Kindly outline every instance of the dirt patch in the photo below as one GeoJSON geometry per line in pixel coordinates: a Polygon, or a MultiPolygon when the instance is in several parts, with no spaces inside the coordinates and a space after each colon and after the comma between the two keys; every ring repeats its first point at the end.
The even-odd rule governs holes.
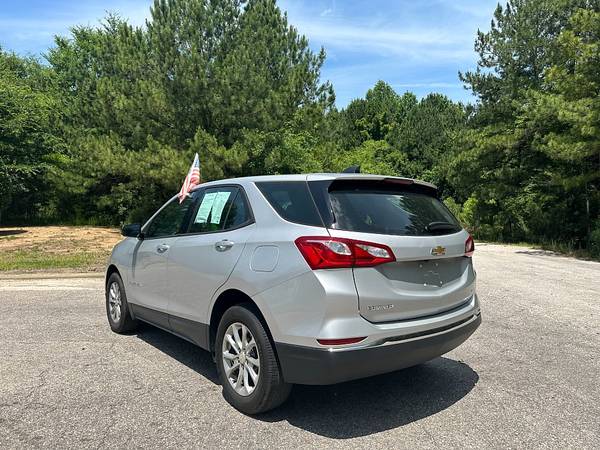
{"type": "Polygon", "coordinates": [[[46,268],[65,268],[81,270],[98,270],[102,269],[114,245],[122,239],[118,229],[102,227],[90,227],[49,226],[45,227],[22,227],[0,228],[0,254],[5,261],[4,269],[23,270],[42,270],[46,268]],[[47,264],[43,263],[46,258],[47,264]]]}
{"type": "Polygon", "coordinates": [[[0,251],[9,251],[35,249],[43,249],[44,252],[56,254],[78,252],[110,251],[122,238],[118,229],[99,227],[86,227],[50,226],[42,227],[0,228],[0,251]]]}

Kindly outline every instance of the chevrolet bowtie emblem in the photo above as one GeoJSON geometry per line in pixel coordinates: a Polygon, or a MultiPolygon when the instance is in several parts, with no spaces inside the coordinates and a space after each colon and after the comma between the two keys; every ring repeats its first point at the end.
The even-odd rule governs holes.
{"type": "Polygon", "coordinates": [[[441,256],[445,255],[446,251],[446,248],[442,246],[438,246],[436,247],[431,249],[431,255],[436,256],[441,256]]]}

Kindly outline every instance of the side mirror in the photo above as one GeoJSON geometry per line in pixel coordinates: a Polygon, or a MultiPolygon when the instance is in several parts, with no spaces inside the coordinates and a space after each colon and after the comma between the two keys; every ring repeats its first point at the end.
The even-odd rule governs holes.
{"type": "Polygon", "coordinates": [[[143,236],[141,232],[141,224],[139,223],[133,223],[135,224],[130,224],[123,226],[121,233],[123,236],[130,237],[143,238],[143,236]]]}

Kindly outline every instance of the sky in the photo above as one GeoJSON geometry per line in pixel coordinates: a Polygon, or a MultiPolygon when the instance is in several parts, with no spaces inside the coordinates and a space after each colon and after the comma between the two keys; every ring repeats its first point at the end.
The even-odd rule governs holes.
{"type": "MultiPolygon", "coordinates": [[[[337,107],[345,107],[352,99],[361,97],[379,80],[387,81],[400,95],[409,90],[421,98],[431,92],[440,92],[457,101],[472,102],[474,98],[458,79],[458,72],[475,68],[477,58],[473,46],[477,30],[488,30],[497,0],[278,0],[279,6],[288,13],[289,22],[308,38],[312,49],[326,48],[327,58],[321,74],[321,79],[331,81],[335,89],[337,107]]],[[[149,16],[150,0],[0,0],[0,47],[25,55],[42,55],[53,43],[53,35],[68,35],[72,25],[98,25],[101,18],[109,11],[118,13],[135,25],[143,25],[149,16]]]]}

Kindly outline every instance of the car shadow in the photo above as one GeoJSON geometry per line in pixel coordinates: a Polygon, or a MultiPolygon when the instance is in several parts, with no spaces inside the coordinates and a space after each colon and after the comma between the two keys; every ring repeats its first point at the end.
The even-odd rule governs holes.
{"type": "Polygon", "coordinates": [[[215,384],[219,384],[215,366],[210,353],[189,342],[170,333],[145,323],[141,321],[135,333],[138,338],[149,344],[188,367],[215,384]]]}
{"type": "MultiPolygon", "coordinates": [[[[479,379],[478,374],[466,363],[441,356],[425,364],[391,373],[329,386],[311,386],[295,385],[289,400],[276,410],[255,416],[256,420],[271,422],[285,421],[296,427],[321,436],[337,439],[346,439],[364,436],[403,426],[443,411],[462,399],[474,388],[479,379]]],[[[214,363],[209,353],[186,341],[157,328],[144,324],[139,329],[136,336],[195,371],[215,384],[219,384],[214,363]]]]}
{"type": "Polygon", "coordinates": [[[517,254],[522,254],[534,256],[550,256],[563,257],[567,255],[565,255],[555,251],[540,249],[533,249],[529,250],[518,250],[514,252],[517,254]]]}
{"type": "Polygon", "coordinates": [[[10,236],[26,233],[29,231],[22,229],[2,229],[4,230],[0,230],[0,237],[10,236]]]}
{"type": "Polygon", "coordinates": [[[538,256],[562,258],[573,258],[580,261],[595,261],[590,256],[582,255],[576,253],[572,254],[561,253],[556,251],[540,249],[529,249],[527,250],[519,250],[515,251],[516,254],[532,256],[538,256]]]}
{"type": "Polygon", "coordinates": [[[337,439],[346,439],[364,436],[403,426],[435,414],[446,409],[466,396],[478,382],[479,376],[471,367],[462,362],[442,357],[422,365],[387,374],[330,386],[295,386],[291,397],[288,402],[278,409],[258,417],[258,419],[272,422],[285,421],[294,426],[321,436],[337,439]]]}

